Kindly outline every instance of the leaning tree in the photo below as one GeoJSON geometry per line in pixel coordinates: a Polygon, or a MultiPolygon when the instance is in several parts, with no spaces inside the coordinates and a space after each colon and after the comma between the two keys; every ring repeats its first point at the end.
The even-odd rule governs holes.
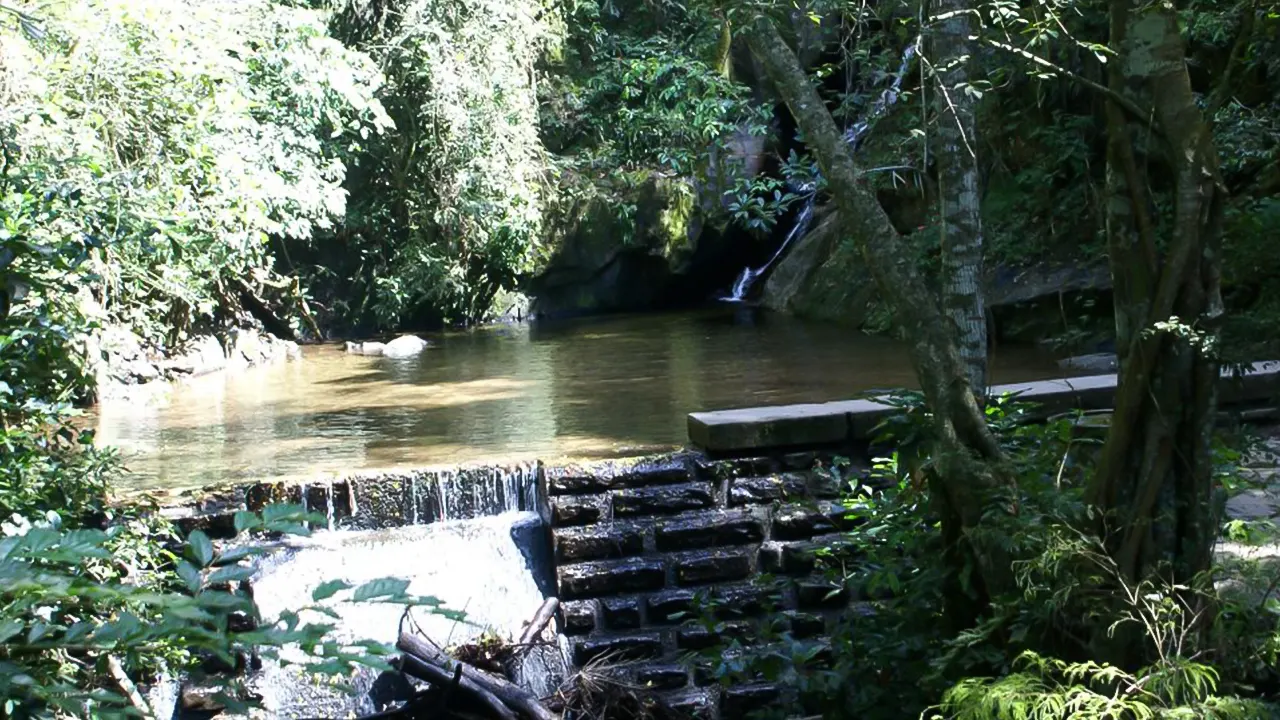
{"type": "MultiPolygon", "coordinates": [[[[1121,372],[1110,431],[1085,494],[1097,533],[1126,583],[1159,575],[1185,582],[1208,567],[1216,527],[1212,503],[1210,443],[1218,365],[1213,351],[1223,311],[1219,293],[1220,241],[1224,187],[1220,179],[1211,134],[1190,83],[1174,6],[1167,3],[1111,0],[1106,84],[1071,75],[1105,100],[1108,126],[1108,233],[1121,372]],[[1168,173],[1147,172],[1153,161],[1160,161],[1168,173]],[[1136,161],[1137,146],[1148,154],[1145,166],[1136,161]]],[[[1009,500],[1015,480],[972,389],[958,331],[917,269],[915,253],[890,223],[814,84],[779,30],[782,7],[754,5],[734,25],[744,29],[750,48],[795,119],[824,174],[848,236],[856,242],[870,272],[906,337],[936,435],[929,484],[954,566],[969,564],[976,580],[968,610],[1013,587],[1013,576],[1002,544],[980,529],[996,513],[1015,511],[1009,500]]],[[[1028,51],[992,40],[1042,71],[1058,67],[1028,51]]],[[[945,16],[934,16],[943,26],[958,13],[981,17],[977,7],[947,3],[945,16]]]]}

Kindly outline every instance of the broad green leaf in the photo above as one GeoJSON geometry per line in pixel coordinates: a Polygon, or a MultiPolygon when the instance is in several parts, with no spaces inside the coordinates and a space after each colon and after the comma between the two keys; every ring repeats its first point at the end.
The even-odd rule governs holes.
{"type": "Polygon", "coordinates": [[[211,541],[203,531],[199,530],[194,530],[188,538],[188,557],[200,567],[208,567],[212,562],[214,555],[214,549],[211,541]]]}
{"type": "Polygon", "coordinates": [[[183,580],[190,592],[197,592],[203,585],[200,570],[186,560],[180,560],[177,565],[176,570],[178,574],[183,580]]]}
{"type": "Polygon", "coordinates": [[[398,598],[403,597],[409,585],[409,581],[396,578],[383,578],[368,582],[356,588],[353,593],[352,600],[358,602],[382,598],[398,598]]]}
{"type": "Polygon", "coordinates": [[[323,583],[315,588],[312,593],[312,600],[318,602],[332,597],[337,593],[353,586],[343,580],[332,580],[323,583]]]}
{"type": "Polygon", "coordinates": [[[215,585],[230,582],[238,582],[248,580],[254,575],[255,571],[252,567],[240,566],[237,565],[218,568],[207,577],[206,582],[210,585],[215,585]]]}
{"type": "Polygon", "coordinates": [[[237,533],[258,528],[262,524],[259,517],[256,513],[248,511],[237,511],[234,516],[234,526],[237,533]]]}
{"type": "Polygon", "coordinates": [[[15,619],[7,619],[0,622],[0,643],[6,642],[23,631],[25,625],[22,621],[15,619]]]}

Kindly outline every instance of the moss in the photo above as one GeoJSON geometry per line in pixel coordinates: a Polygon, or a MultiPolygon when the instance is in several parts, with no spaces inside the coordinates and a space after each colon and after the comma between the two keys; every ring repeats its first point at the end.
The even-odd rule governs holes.
{"type": "Polygon", "coordinates": [[[656,197],[654,202],[658,212],[656,247],[668,261],[685,260],[695,247],[693,227],[697,208],[692,187],[683,180],[660,179],[655,182],[656,197]]]}

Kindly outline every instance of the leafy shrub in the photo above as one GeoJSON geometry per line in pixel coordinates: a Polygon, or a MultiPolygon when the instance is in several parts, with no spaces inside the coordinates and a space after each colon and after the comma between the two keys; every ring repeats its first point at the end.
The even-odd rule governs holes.
{"type": "MultiPolygon", "coordinates": [[[[245,562],[264,549],[243,541],[218,550],[204,532],[193,531],[178,555],[152,558],[142,568],[121,563],[121,546],[137,540],[138,527],[117,523],[106,529],[61,527],[57,514],[52,514],[37,523],[9,523],[0,542],[0,688],[6,717],[136,717],[126,688],[116,672],[152,674],[164,666],[181,669],[189,659],[211,657],[235,667],[238,656],[254,653],[279,659],[280,648],[297,644],[311,657],[303,664],[308,673],[343,676],[359,664],[384,669],[394,649],[370,641],[344,645],[329,640],[330,623],[304,621],[305,614],[332,612],[319,603],[345,592],[351,601],[423,605],[444,613],[436,599],[407,596],[407,582],[389,578],[354,587],[338,581],[323,584],[313,594],[315,606],[291,609],[278,618],[262,618],[242,585],[255,571],[245,562]]],[[[235,519],[239,530],[306,535],[306,522],[324,521],[295,506],[278,505],[265,508],[261,514],[242,512],[235,519]]],[[[246,706],[228,688],[218,699],[234,708],[246,706]]]]}
{"type": "Polygon", "coordinates": [[[309,238],[344,215],[344,158],[371,134],[388,127],[388,120],[372,94],[382,80],[369,59],[326,37],[321,13],[262,0],[222,6],[196,2],[87,0],[46,6],[27,22],[0,21],[5,61],[0,67],[0,142],[3,146],[0,193],[37,198],[52,193],[63,199],[56,216],[44,216],[31,232],[87,245],[91,271],[84,274],[109,319],[129,325],[158,345],[180,343],[196,323],[211,324],[217,314],[236,314],[242,286],[258,291],[273,273],[272,237],[309,238]]]}

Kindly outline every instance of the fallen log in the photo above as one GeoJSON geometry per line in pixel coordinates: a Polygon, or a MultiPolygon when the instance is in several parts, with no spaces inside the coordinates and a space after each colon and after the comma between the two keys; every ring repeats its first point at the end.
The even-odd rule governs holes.
{"type": "Polygon", "coordinates": [[[555,597],[549,597],[543,603],[522,634],[518,642],[521,647],[525,648],[534,642],[551,620],[559,606],[559,600],[555,597]]]}
{"type": "Polygon", "coordinates": [[[399,661],[399,668],[402,672],[442,688],[454,687],[468,693],[491,713],[493,717],[502,720],[518,720],[517,715],[498,697],[479,684],[466,677],[464,665],[457,662],[452,672],[436,664],[430,663],[406,651],[399,661]],[[461,674],[459,668],[464,670],[461,674]]]}
{"type": "Polygon", "coordinates": [[[434,667],[444,675],[461,665],[463,688],[469,683],[481,688],[502,701],[507,707],[535,720],[560,720],[558,716],[546,708],[540,700],[527,691],[508,681],[459,662],[425,639],[408,632],[401,632],[396,647],[404,653],[405,660],[414,659],[429,667],[434,667]]]}

